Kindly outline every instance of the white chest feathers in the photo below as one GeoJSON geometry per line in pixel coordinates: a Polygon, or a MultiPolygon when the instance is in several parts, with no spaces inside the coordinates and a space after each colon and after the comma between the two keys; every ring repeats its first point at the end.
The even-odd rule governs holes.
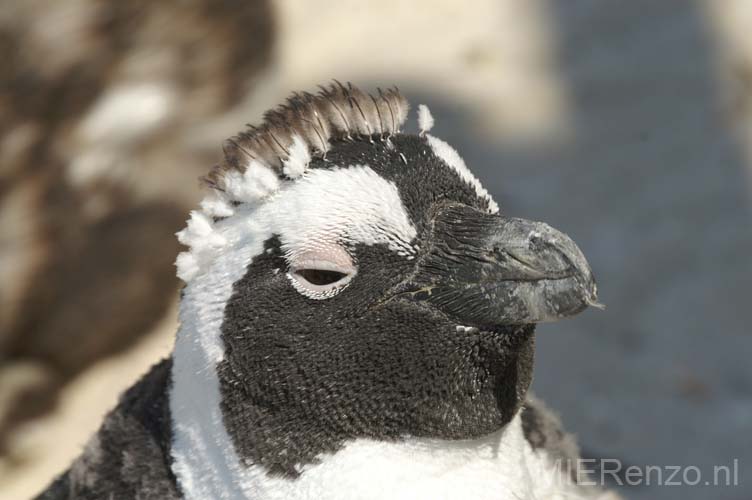
{"type": "Polygon", "coordinates": [[[414,500],[467,499],[500,500],[608,498],[595,488],[584,488],[571,483],[568,479],[565,462],[560,467],[542,451],[533,450],[523,437],[519,415],[505,429],[476,440],[452,441],[410,439],[399,443],[389,443],[367,440],[357,440],[350,443],[333,455],[322,456],[319,463],[305,467],[299,479],[291,480],[267,476],[261,468],[251,467],[244,479],[250,482],[243,485],[244,491],[253,492],[251,498],[255,500],[338,500],[405,499],[414,500]]]}

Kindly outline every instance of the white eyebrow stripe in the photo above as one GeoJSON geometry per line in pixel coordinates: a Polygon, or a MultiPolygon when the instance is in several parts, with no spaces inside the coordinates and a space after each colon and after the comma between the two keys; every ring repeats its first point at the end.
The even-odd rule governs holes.
{"type": "Polygon", "coordinates": [[[226,234],[230,219],[242,218],[246,220],[248,234],[261,232],[279,235],[284,251],[289,259],[324,245],[345,243],[370,245],[383,244],[398,255],[410,258],[418,251],[412,246],[417,232],[402,202],[398,189],[394,183],[382,177],[367,165],[354,166],[309,170],[293,182],[285,183],[262,204],[235,208],[227,219],[214,223],[206,213],[194,212],[187,228],[179,233],[180,241],[190,247],[188,251],[181,253],[177,260],[178,274],[184,281],[189,282],[206,270],[217,256],[230,250],[232,239],[226,234]]]}
{"type": "Polygon", "coordinates": [[[386,244],[390,250],[400,253],[414,253],[410,243],[415,237],[417,232],[401,200],[398,189],[394,183],[383,178],[367,165],[356,165],[345,168],[315,169],[310,171],[259,211],[274,213],[273,229],[280,237],[283,248],[289,256],[316,246],[318,242],[334,243],[341,241],[370,245],[386,244]]]}
{"type": "Polygon", "coordinates": [[[458,173],[461,179],[474,188],[475,191],[478,196],[487,200],[489,204],[489,211],[492,213],[498,213],[499,209],[498,205],[476,177],[469,169],[460,155],[454,148],[444,141],[427,133],[425,136],[435,155],[442,159],[446,164],[458,173]]]}

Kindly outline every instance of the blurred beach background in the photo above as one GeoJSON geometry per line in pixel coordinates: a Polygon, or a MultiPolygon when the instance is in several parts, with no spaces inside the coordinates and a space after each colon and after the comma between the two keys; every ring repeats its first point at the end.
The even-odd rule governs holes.
{"type": "Polygon", "coordinates": [[[77,454],[122,391],[172,348],[179,284],[172,264],[180,248],[174,236],[202,194],[197,178],[219,159],[221,142],[296,90],[312,90],[334,78],[372,89],[397,84],[414,106],[428,104],[437,122],[432,132],[455,146],[507,214],[545,221],[572,235],[592,263],[606,311],[588,311],[572,320],[539,327],[534,389],[577,435],[585,457],[616,459],[627,465],[696,466],[705,474],[700,485],[618,487],[626,499],[750,499],[752,495],[752,328],[746,314],[752,303],[752,0],[523,0],[431,1],[192,0],[188,1],[0,0],[0,500],[25,499],[40,491],[77,454]],[[739,485],[724,487],[703,484],[715,467],[737,465],[739,485]]]}

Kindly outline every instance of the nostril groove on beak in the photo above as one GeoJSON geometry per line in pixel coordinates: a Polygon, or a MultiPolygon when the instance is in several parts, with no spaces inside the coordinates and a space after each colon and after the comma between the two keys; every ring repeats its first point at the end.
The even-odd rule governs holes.
{"type": "Polygon", "coordinates": [[[589,305],[598,306],[594,281],[587,261],[570,237],[544,223],[481,213],[469,207],[451,207],[437,214],[432,243],[425,256],[418,261],[419,266],[413,280],[400,293],[408,300],[425,302],[466,325],[503,325],[552,321],[578,313],[589,305]]]}
{"type": "Polygon", "coordinates": [[[544,276],[540,269],[536,268],[535,264],[530,262],[522,257],[517,255],[510,251],[505,249],[498,248],[494,250],[494,253],[499,254],[504,258],[511,259],[522,267],[533,276],[544,276]]]}

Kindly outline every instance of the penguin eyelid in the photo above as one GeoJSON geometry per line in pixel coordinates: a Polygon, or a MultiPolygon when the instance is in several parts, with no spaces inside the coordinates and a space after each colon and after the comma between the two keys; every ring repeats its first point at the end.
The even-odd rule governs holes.
{"type": "Polygon", "coordinates": [[[332,297],[340,292],[348,285],[355,273],[354,269],[349,272],[346,270],[340,270],[318,267],[303,267],[298,269],[291,269],[288,276],[293,286],[298,292],[307,297],[313,299],[324,299],[332,297]]]}
{"type": "Polygon", "coordinates": [[[290,268],[287,276],[296,291],[309,298],[318,300],[330,298],[342,291],[348,284],[357,271],[349,255],[341,248],[323,250],[309,251],[291,258],[290,268]]]}

